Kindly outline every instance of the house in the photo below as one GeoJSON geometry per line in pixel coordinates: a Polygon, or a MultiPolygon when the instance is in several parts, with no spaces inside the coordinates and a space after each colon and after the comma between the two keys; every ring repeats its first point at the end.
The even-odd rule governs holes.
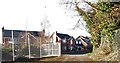
{"type": "Polygon", "coordinates": [[[58,33],[56,31],[56,42],[58,42],[66,38],[67,39],[71,38],[70,37],[68,34],[58,33]]]}
{"type": "Polygon", "coordinates": [[[60,33],[56,33],[56,42],[60,42],[61,44],[61,53],[63,54],[67,52],[68,52],[68,51],[73,49],[75,44],[75,39],[71,36],[67,34],[60,33]]]}
{"type": "MultiPolygon", "coordinates": [[[[73,37],[67,34],[60,33],[56,33],[56,42],[60,42],[61,44],[61,53],[63,54],[67,54],[71,53],[75,54],[76,53],[80,53],[92,52],[92,45],[89,46],[91,47],[89,47],[85,49],[85,47],[83,43],[83,41],[84,41],[84,43],[88,42],[86,41],[86,37],[82,36],[84,38],[82,42],[81,39],[80,41],[77,37],[76,39],[73,37]],[[84,51],[85,52],[83,52],[83,51],[84,51]]],[[[88,43],[87,44],[89,45],[88,43]]]]}
{"type": "Polygon", "coordinates": [[[45,38],[44,33],[43,31],[30,31],[18,30],[14,30],[2,29],[3,35],[3,44],[2,42],[4,48],[5,47],[9,47],[9,44],[12,43],[12,32],[13,30],[13,34],[14,44],[18,45],[16,44],[23,45],[27,44],[28,38],[28,34],[29,36],[29,40],[31,44],[34,44],[39,46],[39,40],[41,37],[41,41],[44,43],[45,42],[45,38]]]}

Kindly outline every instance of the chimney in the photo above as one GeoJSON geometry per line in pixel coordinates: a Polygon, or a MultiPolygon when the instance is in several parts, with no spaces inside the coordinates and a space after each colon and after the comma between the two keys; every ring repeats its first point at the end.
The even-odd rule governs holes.
{"type": "Polygon", "coordinates": [[[45,33],[45,29],[43,29],[43,33],[45,33]]]}
{"type": "Polygon", "coordinates": [[[2,30],[4,30],[4,26],[3,25],[2,30]]]}

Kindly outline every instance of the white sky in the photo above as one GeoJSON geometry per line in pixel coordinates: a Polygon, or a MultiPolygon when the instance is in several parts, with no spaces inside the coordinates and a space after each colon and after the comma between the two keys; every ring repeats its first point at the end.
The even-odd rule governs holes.
{"type": "MultiPolygon", "coordinates": [[[[27,19],[28,30],[36,31],[40,31],[41,29],[40,22],[42,22],[43,21],[45,16],[47,15],[48,17],[48,21],[49,19],[52,29],[52,30],[57,31],[61,33],[66,33],[69,31],[70,33],[67,34],[70,34],[72,32],[68,29],[73,28],[77,21],[77,17],[76,19],[72,19],[68,14],[65,14],[65,11],[68,11],[63,8],[59,6],[58,2],[60,1],[58,0],[0,0],[0,26],[4,26],[6,30],[7,29],[21,30],[25,30],[26,28],[26,21],[27,19]],[[47,7],[45,10],[45,6],[47,7]]],[[[88,34],[85,30],[81,30],[84,32],[80,32],[80,34],[80,35],[85,34],[83,35],[88,34]]],[[[76,31],[78,34],[79,32],[76,31]]]]}

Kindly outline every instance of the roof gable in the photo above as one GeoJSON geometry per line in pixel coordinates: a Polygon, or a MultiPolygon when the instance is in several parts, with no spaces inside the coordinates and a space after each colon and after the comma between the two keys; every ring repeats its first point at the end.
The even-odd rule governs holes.
{"type": "Polygon", "coordinates": [[[63,39],[67,38],[65,39],[69,39],[71,36],[68,35],[68,34],[56,33],[59,38],[63,39]]]}

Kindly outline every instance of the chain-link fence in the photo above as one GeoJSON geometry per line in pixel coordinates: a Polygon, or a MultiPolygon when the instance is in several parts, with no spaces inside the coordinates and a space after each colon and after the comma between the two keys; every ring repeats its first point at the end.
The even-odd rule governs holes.
{"type": "Polygon", "coordinates": [[[38,36],[34,33],[23,31],[9,31],[10,33],[9,35],[11,36],[6,36],[6,38],[3,34],[3,43],[2,48],[3,46],[2,50],[3,48],[2,57],[4,62],[4,60],[7,61],[15,61],[15,60],[17,61],[21,59],[22,58],[29,58],[27,59],[34,58],[39,58],[51,56],[59,56],[61,55],[61,51],[60,47],[61,49],[61,44],[59,43],[54,43],[48,42],[47,44],[43,44],[41,40],[41,37],[38,36]]]}
{"type": "MultiPolygon", "coordinates": [[[[16,41],[13,42],[16,42],[15,47],[15,59],[16,57],[18,61],[18,58],[22,57],[33,58],[40,58],[41,57],[40,52],[41,47],[40,49],[40,41],[41,43],[40,38],[41,37],[35,36],[36,35],[28,32],[21,32],[18,37],[17,39],[16,37],[16,41]]],[[[16,30],[15,32],[17,32],[16,30]]]]}
{"type": "Polygon", "coordinates": [[[13,56],[12,43],[9,42],[13,39],[5,37],[3,38],[2,51],[2,61],[12,61],[13,60],[13,56]]]}
{"type": "Polygon", "coordinates": [[[54,44],[51,43],[47,44],[42,44],[42,52],[41,50],[42,55],[41,53],[42,57],[55,56],[60,56],[61,54],[61,44],[60,43],[56,43],[54,44]]]}

